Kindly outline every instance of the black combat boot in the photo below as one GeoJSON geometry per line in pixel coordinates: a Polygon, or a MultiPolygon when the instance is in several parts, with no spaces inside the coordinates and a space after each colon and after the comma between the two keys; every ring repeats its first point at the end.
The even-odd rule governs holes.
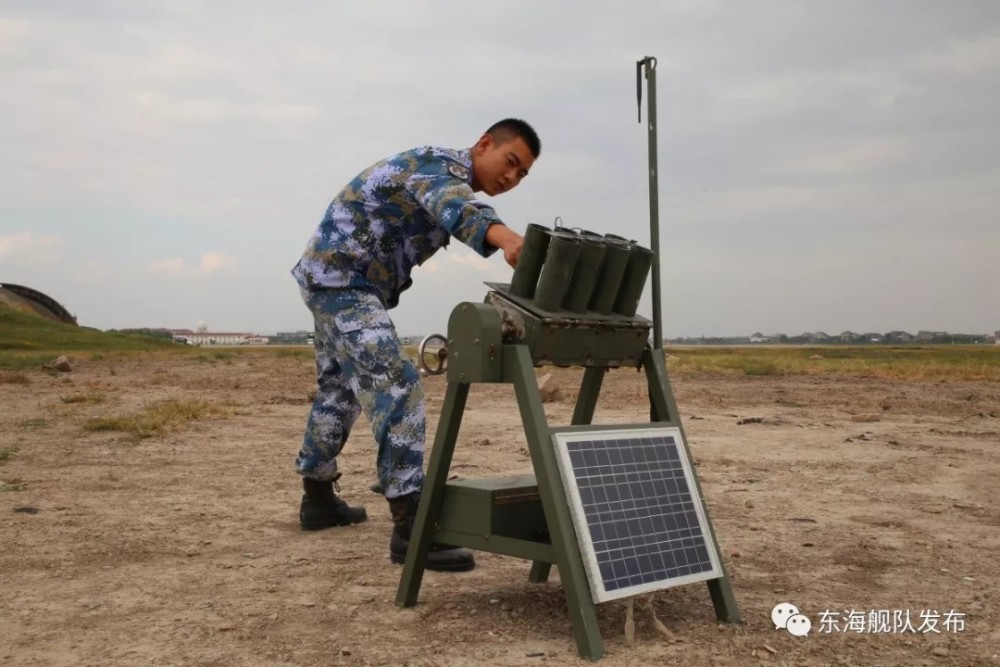
{"type": "MultiPolygon", "coordinates": [[[[404,564],[419,502],[419,492],[388,500],[394,525],[390,541],[390,561],[396,564],[404,564]]],[[[444,545],[435,544],[430,545],[425,566],[429,570],[457,572],[471,570],[476,566],[472,553],[467,549],[444,545]]]]}
{"type": "Polygon", "coordinates": [[[367,516],[366,510],[362,507],[351,507],[334,493],[334,486],[337,480],[323,482],[307,478],[303,478],[304,493],[300,509],[300,524],[302,529],[307,531],[323,529],[335,526],[343,526],[362,522],[366,520],[367,516]]]}

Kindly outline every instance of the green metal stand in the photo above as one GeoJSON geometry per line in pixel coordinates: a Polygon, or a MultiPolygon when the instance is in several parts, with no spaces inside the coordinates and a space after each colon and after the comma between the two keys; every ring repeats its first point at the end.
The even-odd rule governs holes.
{"type": "MultiPolygon", "coordinates": [[[[595,661],[605,654],[593,602],[559,470],[529,348],[525,345],[505,344],[500,351],[501,374],[499,382],[514,386],[535,477],[527,477],[447,482],[470,387],[469,383],[449,380],[413,532],[395,603],[404,608],[416,605],[430,544],[437,542],[531,560],[530,582],[546,582],[553,564],[558,567],[579,655],[595,661]]],[[[647,349],[641,358],[650,391],[650,400],[664,425],[681,427],[672,393],[668,384],[662,355],[647,349]]],[[[586,367],[571,425],[590,425],[607,368],[586,367]]],[[[724,577],[707,582],[718,620],[731,624],[741,620],[723,563],[724,577]]],[[[717,541],[709,518],[707,530],[718,551],[717,541]]]]}
{"type": "MultiPolygon", "coordinates": [[[[652,405],[657,414],[662,416],[659,422],[680,428],[685,454],[689,460],[693,460],[687,447],[687,439],[683,429],[676,404],[666,373],[665,359],[661,351],[650,350],[644,355],[643,363],[646,373],[652,405]]],[[[728,572],[718,542],[708,508],[705,507],[705,528],[718,554],[722,576],[716,579],[710,579],[707,583],[717,620],[727,623],[740,623],[741,619],[731,585],[728,572]]],[[[692,477],[699,497],[704,498],[698,476],[695,473],[692,477]]]]}
{"type": "MultiPolygon", "coordinates": [[[[426,479],[396,600],[399,607],[410,607],[416,603],[430,545],[434,541],[533,560],[531,580],[544,581],[552,564],[557,565],[565,592],[568,610],[580,655],[594,659],[601,657],[604,651],[593,604],[550,437],[543,405],[528,348],[523,345],[504,345],[502,352],[502,383],[514,384],[536,480],[538,493],[547,528],[548,542],[485,532],[471,533],[441,523],[442,507],[448,495],[448,474],[469,389],[468,383],[449,382],[434,445],[428,464],[426,479]]],[[[459,517],[455,523],[480,525],[490,522],[467,516],[469,506],[459,507],[457,502],[451,512],[459,517]]]]}
{"type": "MultiPolygon", "coordinates": [[[[644,369],[649,395],[649,422],[679,429],[686,460],[692,460],[667,375],[662,346],[659,236],[656,147],[655,58],[647,57],[637,62],[637,95],[641,113],[642,73],[649,88],[649,181],[651,250],[617,237],[621,242],[582,230],[575,238],[564,230],[530,225],[525,237],[525,247],[510,285],[486,283],[495,290],[487,295],[486,304],[461,303],[455,308],[449,321],[447,344],[448,386],[395,604],[405,608],[416,604],[430,546],[435,542],[532,560],[529,581],[537,583],[547,581],[553,565],[557,565],[579,654],[594,661],[605,654],[589,583],[552,439],[556,430],[589,429],[593,418],[603,381],[609,367],[644,369]],[[471,383],[513,384],[535,475],[447,482],[471,383]],[[552,429],[547,422],[534,370],[541,365],[582,366],[585,370],[570,426],[552,429]],[[653,346],[646,345],[651,322],[634,314],[651,264],[653,273],[653,346]]],[[[707,582],[717,619],[735,624],[741,620],[708,510],[703,506],[706,536],[714,545],[722,575],[707,582]]],[[[700,498],[704,498],[695,473],[692,478],[700,498]]]]}

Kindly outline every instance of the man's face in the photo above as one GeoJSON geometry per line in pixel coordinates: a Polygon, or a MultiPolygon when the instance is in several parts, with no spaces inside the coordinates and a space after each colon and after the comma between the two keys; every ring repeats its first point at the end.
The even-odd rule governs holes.
{"type": "Polygon", "coordinates": [[[498,141],[486,133],[476,144],[472,150],[473,181],[472,186],[475,191],[483,191],[492,197],[514,189],[528,173],[534,161],[531,151],[522,138],[516,136],[512,138],[498,141]]]}

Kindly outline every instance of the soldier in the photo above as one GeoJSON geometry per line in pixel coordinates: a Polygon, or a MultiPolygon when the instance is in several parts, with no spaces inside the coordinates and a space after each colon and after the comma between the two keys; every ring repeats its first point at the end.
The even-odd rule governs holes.
{"type": "MultiPolygon", "coordinates": [[[[531,126],[521,120],[508,118],[493,124],[471,148],[457,149],[423,146],[383,159],[360,173],[333,199],[292,273],[314,318],[317,390],[295,465],[304,485],[299,522],[304,531],[358,523],[368,518],[364,507],[350,507],[333,492],[340,475],[336,459],[362,409],[371,423],[377,447],[378,485],[388,502],[394,526],[390,541],[390,560],[396,564],[404,562],[424,480],[425,402],[420,376],[403,349],[388,311],[398,305],[400,294],[411,286],[410,270],[422,264],[454,237],[487,258],[500,249],[510,267],[516,267],[524,238],[503,223],[493,208],[475,198],[475,191],[494,196],[510,191],[526,176],[540,153],[540,140],[531,126]]],[[[428,556],[426,568],[457,572],[475,567],[469,550],[434,544],[428,556]]]]}

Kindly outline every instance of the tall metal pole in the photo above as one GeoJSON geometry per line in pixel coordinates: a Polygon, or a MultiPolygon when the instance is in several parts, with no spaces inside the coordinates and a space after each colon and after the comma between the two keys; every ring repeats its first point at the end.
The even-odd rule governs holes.
{"type": "Polygon", "coordinates": [[[654,334],[653,349],[661,350],[663,346],[662,313],[660,273],[661,267],[659,241],[658,189],[656,106],[656,59],[648,56],[637,62],[637,96],[639,119],[641,124],[642,75],[646,77],[648,95],[647,108],[648,159],[649,169],[650,248],[654,254],[654,260],[652,266],[652,301],[654,334]]]}

